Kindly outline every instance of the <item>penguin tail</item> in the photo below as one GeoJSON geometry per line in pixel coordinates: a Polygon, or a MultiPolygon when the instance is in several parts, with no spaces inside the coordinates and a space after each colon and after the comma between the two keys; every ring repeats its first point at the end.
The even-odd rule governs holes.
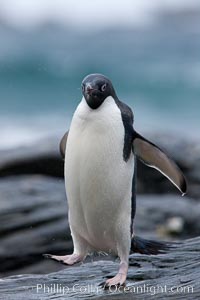
{"type": "Polygon", "coordinates": [[[142,254],[151,255],[163,254],[167,252],[171,247],[169,243],[165,242],[159,242],[157,241],[144,239],[137,236],[133,236],[131,242],[131,253],[138,253],[142,254]]]}

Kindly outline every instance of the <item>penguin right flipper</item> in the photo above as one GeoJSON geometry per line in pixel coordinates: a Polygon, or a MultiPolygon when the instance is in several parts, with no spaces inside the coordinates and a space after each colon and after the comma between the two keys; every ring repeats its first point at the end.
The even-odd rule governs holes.
{"type": "Polygon", "coordinates": [[[185,178],[182,172],[176,164],[158,147],[154,144],[149,141],[136,132],[134,132],[133,145],[133,151],[138,158],[144,163],[150,167],[157,169],[159,171],[165,176],[181,191],[183,196],[185,194],[187,190],[187,186],[185,178]]]}
{"type": "Polygon", "coordinates": [[[67,131],[62,138],[60,142],[59,149],[60,149],[60,153],[63,159],[65,158],[65,152],[67,140],[69,131],[67,131]]]}

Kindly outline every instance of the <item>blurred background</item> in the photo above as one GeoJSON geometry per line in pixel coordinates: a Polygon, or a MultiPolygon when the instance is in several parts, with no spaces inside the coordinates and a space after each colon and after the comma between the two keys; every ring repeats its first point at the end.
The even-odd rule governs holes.
{"type": "Polygon", "coordinates": [[[138,164],[138,203],[135,227],[137,234],[147,238],[180,240],[199,235],[200,231],[199,217],[200,213],[200,131],[200,2],[192,0],[126,0],[120,1],[108,0],[0,0],[0,263],[1,267],[0,276],[27,273],[47,273],[64,267],[42,257],[43,253],[67,254],[72,252],[72,242],[67,220],[67,204],[63,179],[63,163],[58,150],[60,138],[69,127],[73,113],[82,96],[80,87],[82,79],[89,73],[103,73],[111,79],[120,99],[131,106],[135,115],[135,128],[170,154],[184,172],[188,182],[188,196],[183,199],[169,181],[156,171],[138,164]]]}
{"type": "Polygon", "coordinates": [[[135,127],[141,131],[154,130],[171,130],[190,135],[199,134],[200,114],[200,7],[199,1],[175,0],[134,0],[115,1],[97,0],[93,1],[63,0],[0,0],[0,148],[8,148],[30,143],[44,136],[61,134],[68,128],[74,110],[81,98],[80,84],[84,76],[90,73],[102,73],[111,78],[121,100],[128,103],[133,109],[135,113],[135,127]]]}

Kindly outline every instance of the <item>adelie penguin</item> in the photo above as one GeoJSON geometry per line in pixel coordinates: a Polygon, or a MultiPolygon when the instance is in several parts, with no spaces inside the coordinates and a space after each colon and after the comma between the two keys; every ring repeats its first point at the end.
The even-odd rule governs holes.
{"type": "Polygon", "coordinates": [[[63,137],[60,144],[61,153],[65,160],[65,181],[69,210],[69,221],[74,247],[72,255],[59,256],[50,254],[46,256],[69,265],[81,262],[89,253],[101,251],[117,255],[120,259],[119,271],[114,277],[105,281],[105,286],[121,285],[125,284],[128,268],[129,252],[137,252],[147,254],[157,254],[166,249],[166,244],[147,240],[135,236],[133,229],[133,224],[135,213],[136,158],[140,160],[147,165],[156,169],[168,178],[180,191],[183,196],[186,192],[186,181],[180,169],[162,150],[135,131],[133,125],[134,118],[132,110],[119,99],[110,80],[101,74],[91,74],[84,78],[82,85],[82,91],[83,97],[74,114],[69,131],[63,137]]]}

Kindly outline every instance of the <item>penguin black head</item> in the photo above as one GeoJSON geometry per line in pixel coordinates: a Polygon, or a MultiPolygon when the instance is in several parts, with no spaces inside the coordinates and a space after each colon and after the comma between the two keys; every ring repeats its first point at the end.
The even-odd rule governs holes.
{"type": "Polygon", "coordinates": [[[115,100],[117,97],[115,91],[111,82],[108,78],[101,74],[90,74],[83,79],[82,84],[82,92],[85,99],[89,107],[93,109],[97,109],[104,101],[108,96],[112,96],[115,100]]]}

